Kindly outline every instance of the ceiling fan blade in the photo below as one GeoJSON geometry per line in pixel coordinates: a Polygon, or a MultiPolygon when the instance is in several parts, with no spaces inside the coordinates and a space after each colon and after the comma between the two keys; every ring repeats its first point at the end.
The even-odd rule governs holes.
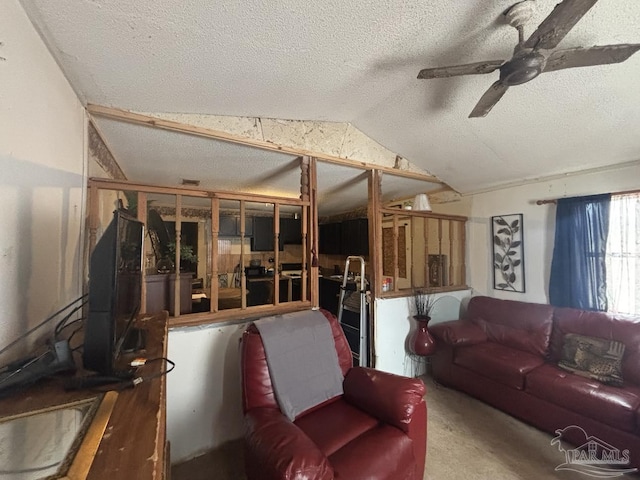
{"type": "Polygon", "coordinates": [[[618,44],[620,45],[598,46],[587,48],[576,48],[554,51],[548,58],[543,72],[553,71],[562,69],[607,64],[611,64],[623,62],[640,49],[640,44],[618,44]]]}
{"type": "Polygon", "coordinates": [[[554,49],[558,44],[597,1],[598,0],[562,0],[538,27],[534,33],[526,40],[523,46],[526,48],[547,49],[554,49]]]}
{"type": "Polygon", "coordinates": [[[484,74],[493,72],[506,62],[503,60],[495,60],[493,61],[487,61],[455,66],[432,68],[422,69],[416,78],[420,79],[445,78],[455,76],[474,74],[484,74]]]}
{"type": "Polygon", "coordinates": [[[469,118],[484,117],[489,113],[494,106],[502,97],[506,92],[509,87],[503,84],[499,81],[496,81],[485,93],[478,102],[469,116],[469,118]]]}

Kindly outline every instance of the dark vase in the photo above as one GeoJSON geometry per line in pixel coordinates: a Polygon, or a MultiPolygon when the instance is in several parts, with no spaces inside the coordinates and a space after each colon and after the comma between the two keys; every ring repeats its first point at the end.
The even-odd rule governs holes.
{"type": "Polygon", "coordinates": [[[428,316],[413,316],[413,318],[417,324],[416,328],[411,332],[408,341],[408,347],[411,353],[422,356],[428,356],[434,354],[436,346],[435,341],[428,329],[428,322],[432,319],[428,316]]]}

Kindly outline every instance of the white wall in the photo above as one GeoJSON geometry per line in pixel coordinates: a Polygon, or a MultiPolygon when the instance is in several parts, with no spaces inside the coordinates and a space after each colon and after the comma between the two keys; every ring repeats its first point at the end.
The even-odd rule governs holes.
{"type": "MultiPolygon", "coordinates": [[[[418,359],[412,358],[407,354],[406,341],[410,331],[416,327],[410,308],[411,297],[401,297],[388,299],[378,299],[375,303],[376,320],[375,329],[375,363],[376,369],[400,375],[413,376],[424,373],[424,363],[418,359]]],[[[436,294],[436,298],[431,315],[432,319],[429,325],[460,318],[461,311],[471,294],[469,289],[441,294],[436,294]]]]}
{"type": "Polygon", "coordinates": [[[176,363],[176,368],[167,376],[167,429],[168,439],[171,443],[171,463],[183,461],[217,447],[230,440],[242,438],[243,428],[239,352],[239,341],[247,323],[231,325],[194,327],[174,329],[169,332],[168,357],[176,363]]]}
{"type": "Polygon", "coordinates": [[[473,195],[471,199],[471,212],[467,228],[468,249],[467,254],[468,275],[467,282],[473,289],[475,294],[487,295],[499,298],[542,303],[548,303],[548,286],[555,231],[555,204],[537,206],[535,202],[541,199],[551,199],[622,191],[640,188],[640,163],[620,169],[596,171],[585,174],[567,176],[555,179],[473,195]],[[493,289],[493,283],[491,229],[491,216],[514,213],[523,213],[526,293],[507,292],[493,289]]]}
{"type": "MultiPolygon", "coordinates": [[[[6,0],[3,4],[0,26],[1,37],[0,55],[7,60],[0,62],[2,81],[0,96],[0,195],[2,202],[0,213],[0,348],[61,307],[80,295],[82,282],[82,229],[84,220],[86,187],[85,116],[82,105],[30,22],[17,0],[6,0]]],[[[0,358],[1,365],[7,358],[0,358]]]]}

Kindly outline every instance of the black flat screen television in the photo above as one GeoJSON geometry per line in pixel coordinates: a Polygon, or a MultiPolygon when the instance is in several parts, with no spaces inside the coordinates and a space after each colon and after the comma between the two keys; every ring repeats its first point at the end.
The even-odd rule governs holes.
{"type": "Polygon", "coordinates": [[[90,259],[88,313],[85,325],[83,360],[84,368],[105,375],[113,375],[116,371],[116,361],[126,337],[132,331],[131,325],[140,308],[142,281],[142,249],[144,237],[144,224],[120,210],[115,210],[113,219],[96,244],[90,259]]]}

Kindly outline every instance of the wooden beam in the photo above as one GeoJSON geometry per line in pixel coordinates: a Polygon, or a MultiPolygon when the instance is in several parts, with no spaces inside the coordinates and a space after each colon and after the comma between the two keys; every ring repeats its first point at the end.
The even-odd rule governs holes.
{"type": "Polygon", "coordinates": [[[99,189],[120,190],[129,190],[150,193],[154,193],[178,195],[184,195],[192,197],[207,198],[216,198],[228,200],[244,200],[261,203],[277,203],[289,205],[309,205],[309,201],[301,200],[297,198],[277,197],[259,194],[204,190],[191,187],[176,186],[168,187],[140,182],[122,181],[105,178],[91,177],[89,180],[89,186],[93,186],[99,189]]]}
{"type": "Polygon", "coordinates": [[[121,109],[91,104],[87,104],[87,111],[92,115],[109,118],[134,124],[142,125],[192,135],[233,143],[299,156],[311,156],[319,160],[340,165],[368,170],[375,170],[394,175],[445,185],[442,181],[431,175],[397,169],[390,167],[379,165],[338,157],[324,153],[311,151],[304,149],[274,144],[274,143],[262,140],[251,139],[221,131],[163,119],[149,115],[137,113],[121,109]]]}

